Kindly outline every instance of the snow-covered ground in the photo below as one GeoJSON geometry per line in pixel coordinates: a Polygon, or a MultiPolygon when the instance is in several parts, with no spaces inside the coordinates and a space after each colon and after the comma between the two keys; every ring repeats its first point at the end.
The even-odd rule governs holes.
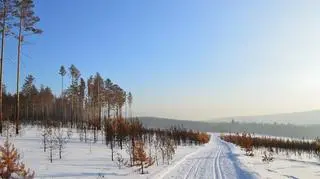
{"type": "Polygon", "coordinates": [[[257,178],[257,176],[239,161],[237,157],[232,151],[229,144],[223,141],[216,135],[212,135],[210,142],[200,149],[193,154],[187,157],[180,165],[175,167],[158,178],[163,178],[167,179],[171,178],[192,179],[207,179],[211,178],[218,179],[233,179],[240,178],[246,179],[257,178]]]}
{"type": "MultiPolygon", "coordinates": [[[[78,133],[74,132],[70,141],[65,147],[61,161],[58,155],[58,150],[55,150],[53,163],[50,163],[48,150],[45,154],[43,150],[41,131],[36,128],[24,127],[21,136],[13,137],[10,139],[21,154],[21,158],[28,168],[34,170],[36,174],[36,178],[42,179],[53,178],[88,179],[92,178],[96,179],[100,176],[105,176],[102,178],[123,178],[127,179],[138,178],[154,178],[157,174],[162,172],[176,163],[189,154],[204,146],[180,146],[176,149],[176,153],[171,161],[169,166],[165,163],[164,165],[160,159],[159,166],[155,165],[144,170],[149,174],[140,175],[136,167],[132,168],[123,167],[119,170],[115,162],[111,161],[111,150],[100,140],[96,143],[91,143],[80,142],[78,133]]],[[[114,153],[119,152],[126,160],[130,159],[125,149],[121,150],[117,148],[114,153]]],[[[3,144],[4,137],[0,137],[0,144],[3,144]]]]}
{"type": "MultiPolygon", "coordinates": [[[[283,153],[275,156],[275,161],[268,163],[262,162],[262,156],[263,150],[255,150],[255,157],[250,157],[244,156],[244,152],[238,147],[232,144],[223,141],[219,138],[219,134],[213,134],[209,143],[202,146],[179,146],[170,165],[164,164],[160,161],[158,167],[156,164],[146,169],[148,174],[142,175],[137,172],[137,168],[126,168],[118,169],[115,162],[111,161],[111,150],[100,140],[94,144],[85,143],[79,141],[79,135],[75,132],[64,150],[62,160],[58,159],[58,154],[54,155],[53,163],[49,163],[48,152],[43,152],[41,141],[40,131],[35,128],[25,127],[22,135],[11,139],[21,154],[22,159],[27,166],[36,172],[36,178],[78,178],[82,179],[87,178],[98,178],[100,174],[104,178],[128,178],[132,179],[137,178],[153,179],[186,178],[193,179],[202,178],[207,179],[211,178],[218,179],[229,179],[238,178],[242,179],[253,178],[309,178],[320,178],[320,163],[318,158],[304,154],[301,156],[287,155],[283,153]]],[[[116,149],[116,151],[122,154],[125,159],[129,159],[125,150],[116,149]]],[[[3,143],[3,137],[1,137],[0,143],[3,143]]]]}
{"type": "Polygon", "coordinates": [[[261,160],[264,153],[265,149],[254,150],[255,157],[244,156],[245,152],[233,144],[222,141],[216,133],[212,138],[209,144],[187,157],[180,165],[175,167],[168,172],[167,172],[161,177],[166,179],[173,178],[191,178],[199,178],[230,179],[237,178],[241,179],[254,178],[261,178],[265,179],[270,178],[278,179],[285,178],[290,178],[294,179],[298,178],[305,179],[303,178],[313,179],[320,178],[320,159],[316,156],[304,153],[300,154],[296,154],[283,152],[278,154],[273,153],[274,161],[266,163],[261,160]]]}
{"type": "Polygon", "coordinates": [[[245,164],[248,168],[252,169],[258,174],[259,178],[272,178],[279,179],[283,178],[302,179],[306,178],[309,179],[316,179],[320,178],[320,158],[311,154],[302,153],[301,155],[297,154],[283,152],[278,154],[274,152],[273,153],[274,160],[271,162],[262,162],[262,158],[263,154],[268,149],[262,149],[254,150],[254,157],[249,157],[244,155],[244,152],[239,149],[240,148],[233,145],[234,144],[229,144],[233,149],[233,153],[238,153],[240,161],[245,164]]]}

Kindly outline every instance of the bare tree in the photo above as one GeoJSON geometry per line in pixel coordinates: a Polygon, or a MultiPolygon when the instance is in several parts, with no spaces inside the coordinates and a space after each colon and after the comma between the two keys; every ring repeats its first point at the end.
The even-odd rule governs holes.
{"type": "Polygon", "coordinates": [[[164,165],[165,159],[167,160],[167,164],[170,164],[171,159],[172,161],[173,156],[175,153],[175,148],[174,141],[168,137],[163,138],[165,139],[160,139],[164,141],[163,142],[161,146],[160,147],[162,157],[162,161],[164,165]]]}
{"type": "Polygon", "coordinates": [[[166,139],[165,149],[166,151],[167,163],[170,164],[170,162],[173,158],[173,156],[175,153],[175,145],[173,140],[168,139],[167,141],[166,139]]]}
{"type": "Polygon", "coordinates": [[[131,140],[128,140],[128,141],[125,146],[126,153],[129,155],[129,159],[130,163],[129,164],[131,168],[133,165],[133,152],[132,154],[133,146],[131,140]]]}
{"type": "Polygon", "coordinates": [[[53,161],[53,153],[56,148],[56,144],[54,135],[53,130],[51,127],[48,132],[48,134],[46,140],[47,145],[49,150],[49,159],[52,164],[53,161]]]}
{"type": "Polygon", "coordinates": [[[43,147],[45,153],[47,149],[47,143],[49,135],[52,135],[52,131],[51,127],[47,128],[49,127],[44,127],[41,131],[42,140],[41,140],[43,147]]]}
{"type": "Polygon", "coordinates": [[[121,154],[117,152],[116,154],[116,158],[115,162],[118,168],[121,169],[121,167],[125,165],[124,159],[121,154]]]}
{"type": "Polygon", "coordinates": [[[59,151],[59,159],[62,159],[62,154],[63,150],[65,147],[65,146],[68,142],[72,134],[72,131],[70,130],[65,129],[61,127],[57,128],[56,128],[54,132],[55,142],[59,151]]]}
{"type": "Polygon", "coordinates": [[[57,143],[56,140],[53,126],[49,125],[51,126],[47,126],[43,128],[42,128],[41,132],[43,149],[44,149],[44,152],[47,152],[47,148],[49,150],[48,153],[49,151],[48,157],[50,162],[52,163],[53,161],[53,153],[56,148],[57,145],[55,144],[57,143]]]}
{"type": "Polygon", "coordinates": [[[159,164],[158,155],[160,151],[161,147],[161,141],[159,137],[157,135],[156,138],[153,142],[154,152],[155,152],[154,156],[155,162],[157,163],[157,167],[159,164]]]}

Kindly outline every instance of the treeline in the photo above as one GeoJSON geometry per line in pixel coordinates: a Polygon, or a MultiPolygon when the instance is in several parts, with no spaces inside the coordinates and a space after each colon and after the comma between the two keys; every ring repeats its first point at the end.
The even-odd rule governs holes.
{"type": "MultiPolygon", "coordinates": [[[[134,135],[142,136],[147,133],[172,136],[177,145],[180,145],[181,141],[185,143],[186,141],[193,142],[198,144],[207,142],[207,135],[191,130],[187,130],[181,127],[175,127],[165,130],[144,128],[140,121],[132,118],[132,111],[131,107],[133,102],[133,97],[131,93],[124,90],[117,84],[114,83],[109,79],[104,80],[99,73],[91,76],[86,80],[82,78],[79,70],[72,64],[67,71],[63,65],[59,71],[62,83],[60,96],[55,96],[50,88],[42,85],[38,89],[35,85],[35,79],[31,74],[26,77],[20,93],[20,106],[19,110],[20,115],[19,122],[25,125],[36,125],[45,127],[56,127],[75,128],[80,132],[84,134],[89,130],[94,132],[94,141],[97,141],[99,133],[104,132],[107,143],[113,138],[117,138],[120,147],[122,148],[122,141],[128,137],[134,135]],[[72,83],[65,89],[63,89],[65,77],[69,72],[72,83]],[[125,105],[129,107],[124,110],[125,105]]],[[[3,96],[4,105],[3,108],[5,121],[15,123],[16,99],[17,94],[11,94],[4,91],[3,96]]]]}
{"type": "Polygon", "coordinates": [[[82,78],[79,70],[72,64],[67,71],[63,65],[58,72],[61,76],[62,83],[61,96],[55,96],[49,87],[41,85],[39,88],[34,85],[35,79],[31,74],[27,76],[19,94],[20,98],[18,109],[16,103],[17,94],[11,94],[4,91],[3,96],[3,119],[15,122],[21,122],[27,124],[37,124],[46,125],[47,123],[56,122],[62,123],[64,126],[74,128],[83,128],[83,127],[101,130],[101,125],[104,124],[104,115],[106,119],[115,118],[121,118],[123,115],[123,108],[126,102],[129,104],[129,115],[131,112],[132,94],[126,92],[118,85],[114,83],[109,79],[104,80],[99,73],[91,76],[86,80],[82,78]],[[64,87],[63,81],[68,72],[70,75],[71,83],[65,90],[64,87]],[[16,120],[16,109],[19,110],[19,120],[16,120]]]}
{"type": "Polygon", "coordinates": [[[287,137],[296,138],[304,138],[313,139],[320,136],[319,130],[320,126],[319,124],[302,126],[302,125],[283,124],[275,123],[271,124],[267,123],[243,123],[236,121],[232,121],[231,118],[229,123],[225,122],[221,123],[217,122],[190,121],[184,120],[178,120],[162,118],[150,117],[141,117],[139,118],[146,127],[157,128],[170,128],[172,125],[177,126],[183,124],[183,127],[190,129],[197,130],[205,132],[232,133],[242,132],[245,131],[249,133],[253,133],[267,135],[287,137]]]}
{"type": "Polygon", "coordinates": [[[276,136],[280,136],[294,138],[298,138],[302,139],[303,138],[314,139],[318,137],[319,137],[319,129],[320,125],[318,124],[301,126],[303,125],[283,124],[275,123],[271,124],[267,123],[247,123],[230,120],[230,122],[228,123],[212,123],[212,130],[217,132],[226,133],[243,133],[241,132],[245,131],[248,133],[252,133],[266,135],[276,136]]]}
{"type": "Polygon", "coordinates": [[[276,138],[264,136],[265,137],[258,137],[251,135],[253,134],[246,133],[242,133],[241,136],[238,132],[237,134],[222,135],[221,138],[226,141],[238,145],[244,149],[248,153],[246,154],[251,153],[253,147],[254,148],[264,148],[271,149],[274,151],[279,152],[284,151],[298,153],[304,152],[319,155],[320,153],[320,141],[318,140],[311,141],[309,140],[295,140],[276,138]]]}

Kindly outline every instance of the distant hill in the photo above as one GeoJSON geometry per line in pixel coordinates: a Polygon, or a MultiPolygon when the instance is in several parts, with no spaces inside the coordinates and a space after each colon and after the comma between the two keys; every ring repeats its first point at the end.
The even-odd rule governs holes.
{"type": "Polygon", "coordinates": [[[209,132],[214,130],[213,129],[214,124],[209,122],[198,121],[194,121],[180,120],[163,118],[151,117],[139,117],[139,119],[145,127],[152,128],[169,128],[172,126],[179,126],[188,129],[203,131],[209,132]]]}
{"type": "Polygon", "coordinates": [[[270,115],[250,116],[242,116],[234,117],[218,118],[207,121],[209,122],[231,122],[232,120],[241,122],[250,123],[271,123],[286,124],[305,125],[320,124],[320,110],[313,110],[315,111],[297,112],[292,113],[274,114],[270,115]]]}
{"type": "Polygon", "coordinates": [[[161,129],[169,128],[173,126],[178,126],[183,128],[207,132],[220,132],[224,133],[229,132],[242,132],[246,131],[247,132],[265,135],[280,136],[286,137],[305,138],[313,139],[320,136],[320,125],[301,126],[289,124],[280,124],[256,123],[257,122],[250,123],[234,122],[232,123],[230,119],[229,122],[214,122],[192,121],[171,119],[152,117],[139,117],[139,119],[145,127],[150,128],[163,128],[161,129]]]}

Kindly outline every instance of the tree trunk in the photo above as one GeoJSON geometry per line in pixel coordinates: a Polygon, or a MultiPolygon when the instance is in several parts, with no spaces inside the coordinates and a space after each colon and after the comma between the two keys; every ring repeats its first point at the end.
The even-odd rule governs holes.
{"type": "MultiPolygon", "coordinates": [[[[19,28],[18,45],[18,54],[17,71],[16,89],[17,100],[16,98],[16,122],[15,120],[16,126],[16,135],[20,134],[19,133],[19,128],[20,112],[20,108],[19,91],[20,73],[20,68],[21,52],[22,38],[22,32],[23,18],[20,18],[19,28]]],[[[21,9],[21,14],[23,13],[21,9]]]]}
{"type": "Polygon", "coordinates": [[[54,149],[50,148],[50,161],[52,164],[53,160],[53,150],[54,149]]]}
{"type": "Polygon", "coordinates": [[[33,102],[32,107],[32,121],[36,120],[35,119],[35,106],[33,102]]]}
{"type": "Polygon", "coordinates": [[[141,161],[141,170],[142,170],[141,174],[144,174],[143,168],[144,170],[143,161],[141,161]]]}
{"type": "Polygon", "coordinates": [[[70,120],[71,125],[70,123],[71,126],[71,130],[73,127],[73,103],[74,105],[73,99],[73,95],[72,93],[71,107],[71,112],[70,116],[71,122],[70,120]]]}
{"type": "Polygon", "coordinates": [[[109,120],[110,119],[110,115],[111,107],[109,103],[108,102],[107,113],[107,119],[109,120]]]}
{"type": "Polygon", "coordinates": [[[101,114],[102,108],[101,104],[99,104],[99,108],[98,111],[99,115],[98,120],[99,118],[98,126],[98,130],[101,130],[101,120],[102,122],[101,114]]]}
{"type": "Polygon", "coordinates": [[[2,104],[3,98],[2,100],[3,94],[3,64],[5,40],[5,36],[6,16],[6,1],[4,0],[3,3],[3,11],[4,9],[3,16],[3,20],[2,25],[3,25],[2,29],[3,29],[2,33],[1,48],[0,66],[0,134],[2,134],[2,130],[3,116],[2,104]]]}
{"type": "Polygon", "coordinates": [[[101,109],[100,94],[100,81],[98,84],[98,95],[97,93],[98,99],[98,119],[99,121],[97,125],[98,125],[98,130],[101,130],[101,109]]]}
{"type": "Polygon", "coordinates": [[[64,104],[63,89],[63,77],[61,74],[62,78],[62,82],[61,93],[61,116],[63,123],[64,121],[64,104]]]}
{"type": "MultiPolygon", "coordinates": [[[[133,135],[131,139],[132,141],[132,156],[134,156],[134,153],[135,149],[134,151],[135,147],[135,141],[133,135]]],[[[132,158],[132,165],[133,167],[135,160],[134,162],[134,158],[132,158]]]]}
{"type": "MultiPolygon", "coordinates": [[[[27,100],[25,106],[26,104],[25,111],[25,119],[28,120],[29,118],[29,101],[30,103],[29,99],[27,100]]],[[[23,115],[23,112],[22,113],[23,115]]]]}
{"type": "Polygon", "coordinates": [[[94,135],[94,143],[98,142],[97,141],[97,129],[94,125],[93,129],[94,135]]]}
{"type": "Polygon", "coordinates": [[[111,155],[112,161],[114,161],[113,152],[113,140],[111,138],[111,145],[110,143],[111,151],[111,155]]]}
{"type": "Polygon", "coordinates": [[[60,145],[59,148],[59,158],[62,159],[62,145],[60,145]]]}
{"type": "Polygon", "coordinates": [[[84,128],[84,135],[85,143],[87,143],[87,131],[85,126],[84,128]]]}
{"type": "Polygon", "coordinates": [[[43,138],[44,146],[44,152],[46,152],[46,135],[45,133],[43,137],[45,138],[43,138]]]}
{"type": "Polygon", "coordinates": [[[107,146],[109,144],[108,137],[107,123],[106,119],[107,121],[106,117],[104,121],[104,128],[105,132],[104,136],[105,134],[105,140],[107,146]]]}

